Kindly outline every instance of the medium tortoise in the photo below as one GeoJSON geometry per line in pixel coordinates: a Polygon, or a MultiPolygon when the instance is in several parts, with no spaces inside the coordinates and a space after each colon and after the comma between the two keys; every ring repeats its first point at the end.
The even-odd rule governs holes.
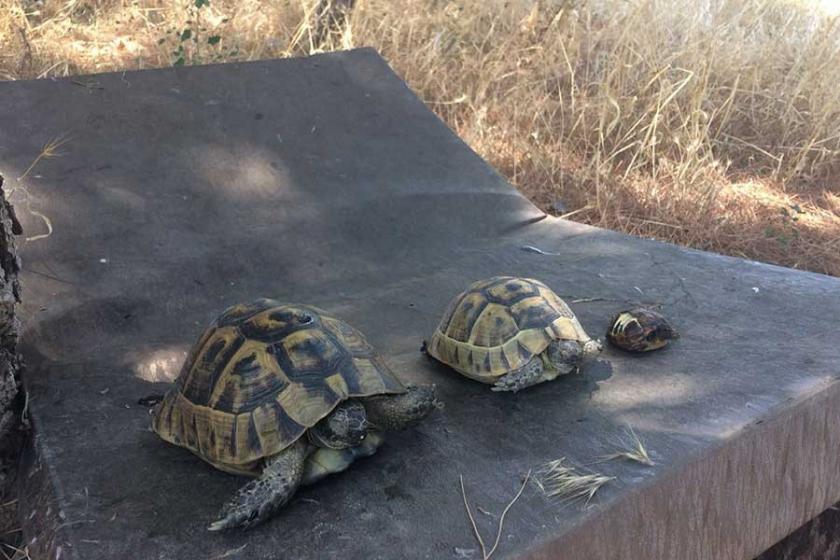
{"type": "Polygon", "coordinates": [[[493,385],[493,391],[515,391],[577,371],[583,360],[597,355],[601,350],[601,344],[589,337],[565,302],[543,283],[535,279],[501,276],[475,282],[452,300],[440,323],[426,347],[428,354],[466,376],[475,380],[493,385]]]}
{"type": "Polygon", "coordinates": [[[656,350],[665,347],[670,340],[678,339],[680,335],[664,316],[652,310],[641,307],[619,312],[610,319],[610,326],[607,332],[607,338],[614,345],[622,349],[632,352],[644,352],[656,350]]]}
{"type": "Polygon", "coordinates": [[[346,469],[356,458],[373,454],[383,441],[381,431],[398,431],[425,417],[437,405],[433,387],[405,387],[357,330],[313,306],[285,305],[267,298],[232,306],[207,328],[191,351],[175,384],[154,412],[152,428],[163,440],[186,448],[222,471],[256,477],[240,489],[209,529],[218,530],[260,523],[288,502],[300,485],[312,483],[327,475],[346,469]]]}

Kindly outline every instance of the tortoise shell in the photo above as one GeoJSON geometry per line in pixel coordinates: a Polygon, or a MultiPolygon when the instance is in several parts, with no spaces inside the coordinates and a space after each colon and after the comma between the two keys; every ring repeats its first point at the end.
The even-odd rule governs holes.
{"type": "Polygon", "coordinates": [[[591,340],[565,302],[543,283],[535,279],[501,276],[475,282],[462,293],[453,299],[427,346],[427,351],[431,356],[473,379],[491,384],[499,377],[524,366],[536,355],[542,353],[553,340],[574,340],[583,343],[591,340]]]}
{"type": "Polygon", "coordinates": [[[665,347],[669,341],[680,338],[679,333],[664,316],[653,310],[641,307],[637,307],[632,309],[620,312],[612,316],[607,334],[608,340],[617,347],[630,352],[646,352],[655,350],[665,347]]]}
{"type": "Polygon", "coordinates": [[[186,448],[217,467],[230,472],[249,473],[257,469],[261,459],[275,454],[293,443],[344,400],[354,397],[403,393],[406,389],[359,332],[348,324],[314,307],[302,305],[283,305],[273,300],[262,299],[230,307],[205,330],[187,358],[173,388],[155,411],[152,428],[164,440],[186,448]]]}

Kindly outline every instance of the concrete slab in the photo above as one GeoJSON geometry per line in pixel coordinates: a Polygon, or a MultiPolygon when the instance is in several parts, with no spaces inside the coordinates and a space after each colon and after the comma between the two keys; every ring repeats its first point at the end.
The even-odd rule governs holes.
{"type": "MultiPolygon", "coordinates": [[[[498,558],[752,558],[840,499],[840,331],[840,280],[664,245],[543,216],[431,114],[371,49],[315,58],[102,75],[68,80],[0,83],[0,169],[10,178],[20,177],[48,139],[65,134],[64,157],[43,160],[24,181],[36,209],[52,220],[52,236],[24,245],[24,353],[29,365],[26,381],[35,431],[24,512],[26,539],[40,558],[478,558],[457,482],[462,473],[472,502],[499,513],[528,469],[560,456],[587,465],[608,452],[630,423],[658,462],[654,468],[612,461],[596,467],[615,478],[588,506],[555,504],[530,485],[508,515],[498,558]],[[345,318],[364,331],[392,366],[412,382],[436,382],[447,407],[435,418],[345,473],[304,491],[276,520],[247,533],[207,534],[205,525],[242,480],[209,468],[184,450],[165,445],[147,430],[149,415],[137,398],[164,391],[203,325],[229,304],[259,296],[313,303],[345,318]],[[584,374],[512,395],[497,395],[424,359],[418,351],[450,297],[471,281],[498,273],[539,277],[569,299],[589,333],[604,333],[610,314],[630,302],[657,302],[680,328],[684,338],[672,349],[639,358],[610,349],[584,374]]],[[[483,532],[491,536],[496,518],[478,514],[483,532]]],[[[30,236],[43,225],[31,215],[23,217],[30,236]]]]}

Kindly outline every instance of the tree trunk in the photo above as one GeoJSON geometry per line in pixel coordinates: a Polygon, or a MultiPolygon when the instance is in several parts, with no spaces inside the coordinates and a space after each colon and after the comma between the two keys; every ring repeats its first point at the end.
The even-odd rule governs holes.
{"type": "Polygon", "coordinates": [[[20,286],[18,278],[20,263],[17,253],[14,236],[22,234],[22,228],[3,190],[3,177],[0,175],[0,496],[2,503],[0,507],[0,530],[5,536],[0,537],[0,542],[12,541],[19,536],[14,532],[19,525],[17,521],[17,500],[13,500],[18,458],[24,439],[20,421],[25,413],[25,400],[20,393],[20,378],[21,360],[16,351],[20,325],[16,315],[16,305],[20,300],[20,286]]]}

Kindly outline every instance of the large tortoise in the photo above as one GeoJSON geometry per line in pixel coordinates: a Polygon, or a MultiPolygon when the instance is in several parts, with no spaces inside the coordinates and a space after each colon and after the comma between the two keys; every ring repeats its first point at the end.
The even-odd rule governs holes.
{"type": "Polygon", "coordinates": [[[590,338],[566,303],[542,282],[533,279],[505,276],[500,276],[475,282],[452,300],[437,328],[425,347],[428,354],[471,379],[493,385],[492,391],[515,391],[576,371],[584,360],[599,354],[602,348],[599,342],[590,338]]]}
{"type": "Polygon", "coordinates": [[[210,527],[210,531],[259,523],[287,503],[300,485],[312,483],[327,475],[346,469],[356,458],[373,454],[382,442],[382,431],[398,431],[425,417],[436,404],[433,387],[405,387],[354,327],[314,307],[303,305],[285,305],[267,298],[230,307],[206,330],[189,355],[174,386],[153,413],[153,430],[164,440],[186,448],[222,471],[256,477],[241,488],[210,527]]]}

